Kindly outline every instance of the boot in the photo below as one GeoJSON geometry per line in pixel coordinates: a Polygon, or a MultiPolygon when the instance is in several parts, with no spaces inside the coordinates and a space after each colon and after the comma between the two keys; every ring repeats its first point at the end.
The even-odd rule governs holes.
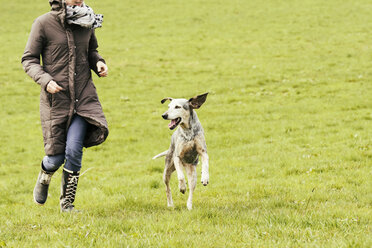
{"type": "Polygon", "coordinates": [[[72,203],[74,202],[79,178],[79,171],[75,172],[69,171],[65,169],[63,169],[62,178],[61,189],[60,204],[61,208],[61,212],[78,212],[78,211],[74,209],[74,205],[72,203]]]}
{"type": "Polygon", "coordinates": [[[35,203],[39,204],[40,205],[44,205],[47,199],[48,195],[48,190],[52,175],[55,173],[53,172],[48,172],[43,169],[43,164],[41,164],[41,170],[38,176],[38,178],[36,184],[34,188],[33,195],[35,203]]]}

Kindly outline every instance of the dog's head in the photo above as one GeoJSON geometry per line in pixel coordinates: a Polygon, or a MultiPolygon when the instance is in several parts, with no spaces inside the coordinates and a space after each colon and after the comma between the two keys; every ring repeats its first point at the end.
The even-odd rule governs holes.
{"type": "Polygon", "coordinates": [[[171,130],[175,129],[178,125],[184,123],[188,123],[190,116],[190,114],[193,109],[197,109],[201,107],[201,106],[206,100],[208,93],[204,93],[206,94],[199,95],[188,100],[186,99],[181,99],[165,98],[161,100],[162,104],[168,100],[170,100],[170,102],[168,106],[168,110],[162,115],[163,119],[167,120],[171,120],[171,121],[168,126],[171,130]]]}

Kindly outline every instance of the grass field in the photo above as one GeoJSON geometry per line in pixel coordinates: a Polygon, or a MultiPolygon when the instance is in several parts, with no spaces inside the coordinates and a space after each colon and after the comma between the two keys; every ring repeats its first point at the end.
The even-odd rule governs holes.
{"type": "Polygon", "coordinates": [[[105,14],[104,27],[97,31],[101,52],[108,64],[111,73],[107,79],[94,79],[110,128],[110,135],[103,145],[85,150],[82,171],[91,168],[79,181],[76,206],[82,213],[69,215],[59,213],[60,171],[53,177],[47,204],[41,208],[32,202],[32,193],[43,154],[42,137],[39,116],[39,88],[23,71],[20,61],[33,20],[50,9],[46,0],[1,1],[0,24],[0,247],[372,247],[372,45],[372,2],[365,0],[346,1],[294,0],[283,1],[231,0],[190,0],[86,1],[96,12],[105,14]],[[163,159],[151,160],[152,156],[168,149],[171,133],[161,115],[167,107],[159,103],[166,96],[186,98],[209,91],[207,102],[197,112],[205,130],[210,160],[210,184],[204,188],[199,182],[201,166],[198,166],[198,180],[192,212],[186,209],[187,192],[185,196],[177,191],[177,176],[173,174],[171,184],[175,205],[174,210],[166,207],[165,188],[162,181],[163,159]]]}

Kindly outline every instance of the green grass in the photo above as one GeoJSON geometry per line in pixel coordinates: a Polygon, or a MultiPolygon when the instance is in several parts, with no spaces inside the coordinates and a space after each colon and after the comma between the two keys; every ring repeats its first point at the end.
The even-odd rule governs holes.
{"type": "Polygon", "coordinates": [[[371,37],[372,33],[371,2],[366,0],[346,1],[295,0],[283,1],[206,0],[170,1],[87,1],[97,12],[105,15],[104,27],[97,31],[101,53],[109,64],[110,74],[107,79],[94,79],[110,128],[110,135],[103,145],[85,150],[82,170],[94,167],[80,179],[75,206],[84,212],[73,215],[59,213],[60,170],[52,180],[49,199],[44,207],[35,206],[32,199],[32,191],[43,155],[42,138],[39,117],[39,87],[23,72],[20,61],[32,22],[38,16],[49,10],[46,0],[31,1],[20,0],[1,2],[0,49],[0,247],[372,247],[372,171],[371,167],[372,151],[372,54],[371,37]],[[192,212],[186,209],[186,196],[178,192],[175,173],[171,182],[176,207],[168,210],[162,178],[163,159],[152,161],[150,157],[168,149],[171,134],[161,116],[166,107],[159,102],[165,96],[187,98],[205,92],[211,92],[198,114],[205,130],[210,160],[210,185],[204,187],[198,182],[192,212]]]}

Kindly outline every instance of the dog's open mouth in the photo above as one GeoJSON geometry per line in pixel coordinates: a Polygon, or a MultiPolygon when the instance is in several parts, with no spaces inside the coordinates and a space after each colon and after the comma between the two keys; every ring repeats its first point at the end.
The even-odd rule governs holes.
{"type": "Polygon", "coordinates": [[[171,121],[168,125],[168,126],[170,129],[171,130],[172,130],[177,127],[180,122],[181,122],[181,118],[179,116],[178,118],[171,120],[171,121]]]}

